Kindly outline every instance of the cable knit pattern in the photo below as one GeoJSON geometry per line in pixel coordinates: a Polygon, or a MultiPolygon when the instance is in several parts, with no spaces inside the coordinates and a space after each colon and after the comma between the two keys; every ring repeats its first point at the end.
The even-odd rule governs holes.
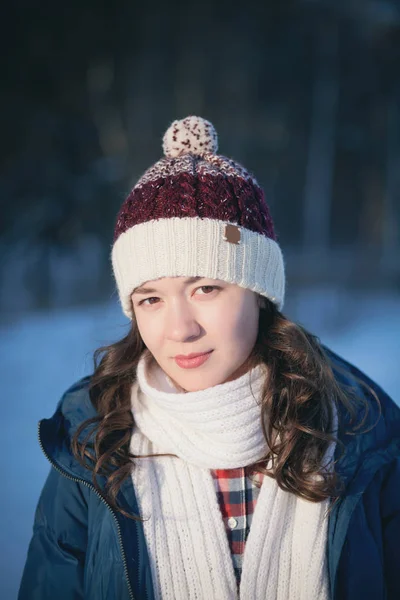
{"type": "MultiPolygon", "coordinates": [[[[132,475],[141,514],[144,519],[144,530],[149,553],[156,598],[166,600],[254,600],[327,600],[329,596],[326,557],[327,517],[328,501],[316,504],[308,502],[280,489],[272,478],[264,477],[245,548],[240,588],[238,592],[227,538],[210,469],[246,466],[263,455],[266,446],[261,433],[259,400],[265,373],[261,365],[236,380],[197,392],[179,393],[166,383],[160,386],[160,372],[142,356],[137,368],[137,381],[132,387],[132,409],[136,424],[131,440],[131,452],[137,455],[166,452],[177,456],[136,459],[132,475]]],[[[331,457],[334,450],[333,443],[328,450],[331,457]]]]}

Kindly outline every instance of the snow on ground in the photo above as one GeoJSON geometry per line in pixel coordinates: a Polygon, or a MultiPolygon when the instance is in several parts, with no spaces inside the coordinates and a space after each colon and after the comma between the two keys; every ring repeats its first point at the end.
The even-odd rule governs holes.
{"type": "MultiPolygon", "coordinates": [[[[37,440],[37,423],[39,419],[51,416],[62,393],[74,381],[91,372],[93,351],[100,346],[117,340],[127,333],[128,324],[117,305],[109,305],[59,311],[45,314],[32,314],[13,324],[0,327],[0,371],[3,393],[3,430],[1,438],[1,451],[6,460],[3,464],[2,479],[0,543],[1,552],[0,575],[1,596],[3,600],[15,599],[31,533],[35,506],[49,466],[40,449],[37,440]]],[[[399,367],[400,345],[400,296],[357,297],[328,290],[316,290],[312,292],[295,292],[287,305],[286,314],[320,336],[322,342],[362,369],[382,386],[400,404],[400,371],[399,367]]]]}
{"type": "Polygon", "coordinates": [[[321,342],[363,371],[379,385],[400,405],[400,295],[377,292],[368,296],[363,292],[349,294],[344,290],[333,290],[326,288],[313,293],[298,291],[287,302],[290,317],[301,324],[320,337],[321,342]]]}

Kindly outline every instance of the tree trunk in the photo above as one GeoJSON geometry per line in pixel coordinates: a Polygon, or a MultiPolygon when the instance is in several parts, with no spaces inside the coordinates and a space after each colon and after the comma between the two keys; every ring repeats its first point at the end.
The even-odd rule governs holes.
{"type": "Polygon", "coordinates": [[[314,86],[312,104],[312,110],[305,184],[303,233],[304,247],[306,252],[310,251],[319,254],[321,259],[326,258],[328,253],[330,240],[330,222],[335,156],[335,140],[339,86],[337,68],[338,35],[337,26],[334,22],[318,28],[316,35],[315,53],[316,57],[314,86]]]}

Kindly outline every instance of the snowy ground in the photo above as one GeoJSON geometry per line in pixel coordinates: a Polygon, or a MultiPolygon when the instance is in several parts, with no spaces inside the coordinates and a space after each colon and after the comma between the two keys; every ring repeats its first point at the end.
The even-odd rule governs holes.
{"type": "MultiPolygon", "coordinates": [[[[2,600],[15,600],[30,536],[36,502],[49,467],[37,443],[37,420],[52,415],[56,403],[63,391],[74,381],[92,370],[92,353],[95,348],[118,339],[126,333],[128,325],[118,306],[110,305],[56,312],[44,315],[31,315],[11,325],[0,327],[0,371],[3,393],[3,430],[1,438],[1,454],[6,457],[2,469],[3,492],[1,496],[0,554],[0,589],[2,600]]],[[[286,314],[320,336],[322,342],[358,366],[379,383],[396,401],[400,404],[400,371],[399,367],[400,347],[400,297],[391,295],[356,296],[330,290],[316,290],[312,293],[295,292],[285,308],[286,314]]]]}

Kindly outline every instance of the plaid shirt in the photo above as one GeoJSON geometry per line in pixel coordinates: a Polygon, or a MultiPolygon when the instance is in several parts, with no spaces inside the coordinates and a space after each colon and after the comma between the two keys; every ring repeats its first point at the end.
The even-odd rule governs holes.
{"type": "Polygon", "coordinates": [[[242,563],[245,545],[249,532],[251,523],[263,476],[261,473],[250,473],[249,468],[238,468],[234,469],[220,469],[211,471],[214,480],[218,501],[226,529],[232,557],[237,583],[239,586],[242,567],[242,563]],[[251,474],[252,479],[248,476],[251,474]]]}

